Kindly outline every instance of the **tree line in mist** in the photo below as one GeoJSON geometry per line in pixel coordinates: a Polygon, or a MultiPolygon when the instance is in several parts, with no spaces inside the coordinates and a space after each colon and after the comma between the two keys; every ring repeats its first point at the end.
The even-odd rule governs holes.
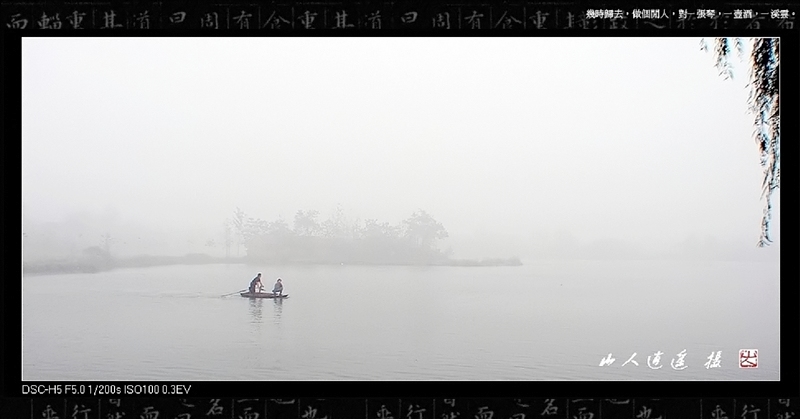
{"type": "Polygon", "coordinates": [[[468,265],[491,264],[520,264],[518,259],[506,260],[460,261],[452,260],[450,251],[443,251],[438,248],[438,242],[448,237],[448,233],[442,224],[424,210],[416,210],[409,217],[394,225],[374,219],[348,221],[340,207],[328,219],[322,220],[317,210],[297,211],[291,225],[284,218],[269,221],[247,216],[240,208],[234,211],[233,218],[226,222],[226,236],[225,241],[226,255],[230,255],[234,245],[238,256],[243,246],[246,252],[246,259],[250,261],[272,263],[371,264],[468,265]]]}
{"type": "Polygon", "coordinates": [[[99,272],[122,267],[140,267],[182,264],[232,263],[315,264],[433,265],[476,266],[522,265],[518,258],[504,259],[456,260],[452,258],[452,250],[440,251],[439,242],[449,236],[444,226],[425,211],[419,210],[395,225],[375,219],[349,220],[339,207],[329,218],[322,220],[318,210],[298,211],[290,223],[281,217],[270,221],[249,216],[237,207],[232,217],[223,224],[222,243],[214,239],[208,239],[204,247],[217,255],[199,252],[176,255],[156,255],[166,242],[166,236],[153,236],[144,231],[112,234],[107,232],[97,237],[91,232],[102,226],[96,224],[85,214],[64,224],[33,225],[29,227],[35,238],[23,232],[23,241],[28,243],[31,253],[23,263],[23,271],[27,273],[99,272]],[[114,250],[118,246],[132,246],[136,246],[145,253],[122,255],[126,251],[114,250]],[[99,238],[96,244],[82,247],[79,242],[90,244],[92,235],[99,238]],[[35,257],[38,249],[40,255],[51,254],[51,257],[35,257]]]}

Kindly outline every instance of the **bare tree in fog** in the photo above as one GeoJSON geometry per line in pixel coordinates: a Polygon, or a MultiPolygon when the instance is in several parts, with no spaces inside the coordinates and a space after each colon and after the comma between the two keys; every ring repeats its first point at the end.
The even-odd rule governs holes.
{"type": "Polygon", "coordinates": [[[322,232],[325,237],[334,238],[343,238],[348,236],[348,232],[349,230],[344,212],[340,206],[338,206],[330,218],[322,223],[322,232]]]}
{"type": "MultiPolygon", "coordinates": [[[[750,58],[750,80],[748,84],[750,91],[748,102],[749,110],[754,116],[754,126],[753,137],[758,145],[761,156],[761,165],[764,169],[762,198],[766,198],[762,221],[761,237],[758,242],[759,248],[768,245],[772,242],[769,234],[772,211],[772,194],[780,185],[780,122],[779,89],[779,38],[754,38],[752,42],[752,50],[750,58]]],[[[715,66],[726,79],[733,78],[733,73],[730,58],[734,48],[738,52],[739,58],[743,56],[744,45],[741,38],[715,38],[713,52],[715,60],[715,66]]],[[[708,51],[708,46],[704,38],[701,42],[701,50],[708,51]]]]}
{"type": "Polygon", "coordinates": [[[240,255],[240,246],[244,244],[246,232],[247,222],[245,214],[238,206],[234,212],[233,224],[236,231],[237,258],[240,255]]]}

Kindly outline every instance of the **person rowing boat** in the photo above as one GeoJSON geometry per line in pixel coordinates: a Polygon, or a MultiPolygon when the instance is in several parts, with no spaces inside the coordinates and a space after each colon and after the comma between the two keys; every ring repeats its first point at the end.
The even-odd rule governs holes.
{"type": "Polygon", "coordinates": [[[255,293],[259,292],[260,293],[263,287],[263,285],[261,281],[261,272],[259,272],[256,277],[252,280],[249,286],[249,292],[251,293],[255,293]]]}

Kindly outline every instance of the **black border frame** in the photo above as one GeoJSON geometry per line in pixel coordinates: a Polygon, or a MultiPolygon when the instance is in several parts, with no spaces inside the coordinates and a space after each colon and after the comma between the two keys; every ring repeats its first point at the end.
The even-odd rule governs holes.
{"type": "MultiPolygon", "coordinates": [[[[630,397],[796,397],[800,392],[800,346],[796,337],[800,327],[800,313],[797,309],[800,288],[794,276],[789,274],[790,265],[784,262],[781,268],[781,381],[672,381],[654,382],[626,381],[604,382],[599,381],[543,382],[416,382],[412,381],[274,382],[211,382],[207,381],[147,382],[153,384],[192,384],[191,397],[365,397],[431,397],[435,398],[474,397],[579,397],[607,398],[630,397]]],[[[798,137],[798,107],[798,75],[798,54],[800,50],[800,30],[756,30],[685,30],[563,31],[512,33],[481,32],[475,35],[457,31],[447,33],[423,31],[399,31],[332,33],[328,32],[300,33],[293,31],[281,36],[391,36],[468,36],[605,37],[780,37],[782,57],[781,113],[790,117],[783,119],[783,137],[798,137]]],[[[55,36],[53,31],[11,31],[3,29],[3,132],[13,150],[15,176],[11,191],[20,195],[19,208],[21,218],[21,187],[21,48],[22,38],[55,36]]],[[[39,397],[21,394],[21,384],[76,384],[72,382],[22,382],[19,364],[21,357],[21,278],[21,248],[20,259],[8,261],[18,267],[18,275],[0,281],[3,308],[0,312],[0,324],[3,344],[0,359],[3,367],[0,394],[5,397],[39,397]]],[[[233,33],[226,31],[169,31],[161,30],[108,32],[88,30],[81,33],[59,31],[58,36],[81,37],[112,37],[117,36],[170,37],[225,36],[266,37],[262,32],[233,33]]],[[[790,230],[791,217],[785,217],[781,224],[782,234],[790,230]]],[[[90,382],[93,383],[143,384],[139,382],[90,382]]],[[[18,230],[9,236],[20,237],[18,230]]],[[[783,158],[787,155],[784,142],[783,158]]],[[[785,165],[781,174],[786,178],[785,165]]],[[[785,199],[782,207],[791,200],[785,199]]],[[[144,395],[140,397],[164,397],[144,395]]]]}

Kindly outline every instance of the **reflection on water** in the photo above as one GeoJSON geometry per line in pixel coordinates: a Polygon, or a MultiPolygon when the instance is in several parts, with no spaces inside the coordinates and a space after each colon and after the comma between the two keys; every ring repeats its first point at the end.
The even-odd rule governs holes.
{"type": "Polygon", "coordinates": [[[274,300],[273,298],[274,304],[274,314],[275,312],[274,323],[276,324],[280,324],[281,315],[282,313],[282,309],[283,299],[281,298],[275,298],[274,300]]]}
{"type": "Polygon", "coordinates": [[[249,301],[250,307],[250,311],[252,318],[252,323],[262,323],[262,309],[263,303],[262,299],[258,298],[250,298],[249,301]]]}
{"type": "MultiPolygon", "coordinates": [[[[258,298],[251,298],[249,301],[249,308],[252,324],[262,323],[263,319],[263,314],[264,304],[270,304],[263,301],[266,299],[258,298]]],[[[283,299],[272,299],[274,308],[274,324],[279,324],[280,322],[282,311],[283,299]]]]}

